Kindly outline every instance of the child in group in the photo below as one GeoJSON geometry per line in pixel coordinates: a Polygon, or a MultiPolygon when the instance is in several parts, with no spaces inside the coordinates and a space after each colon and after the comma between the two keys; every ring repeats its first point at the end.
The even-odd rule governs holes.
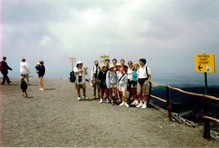
{"type": "Polygon", "coordinates": [[[134,97],[134,100],[131,105],[138,105],[138,101],[137,88],[137,75],[138,67],[139,67],[138,63],[136,63],[133,65],[134,67],[132,71],[131,87],[131,90],[134,97]]]}
{"type": "Polygon", "coordinates": [[[106,66],[104,65],[101,66],[101,71],[99,73],[97,79],[98,77],[98,83],[100,90],[100,99],[99,103],[102,103],[103,101],[103,95],[105,91],[106,96],[106,100],[108,100],[108,91],[106,83],[106,72],[107,74],[106,70],[106,66]]]}
{"type": "Polygon", "coordinates": [[[120,68],[120,73],[117,78],[118,78],[117,81],[117,83],[119,90],[120,93],[122,98],[122,103],[118,106],[121,106],[126,105],[124,106],[129,107],[128,103],[127,105],[126,93],[128,80],[127,75],[125,72],[125,68],[123,67],[120,68]]]}
{"type": "Polygon", "coordinates": [[[22,90],[22,94],[21,94],[24,98],[25,96],[28,97],[27,91],[26,91],[28,87],[28,86],[25,80],[24,81],[24,77],[20,77],[21,84],[20,87],[22,90]]]}
{"type": "Polygon", "coordinates": [[[118,100],[117,89],[117,75],[115,71],[114,72],[114,68],[115,68],[113,64],[111,64],[110,67],[110,71],[107,72],[106,79],[106,83],[109,90],[110,90],[109,93],[111,101],[111,104],[114,105],[113,97],[113,93],[115,94],[116,100],[118,100]]]}

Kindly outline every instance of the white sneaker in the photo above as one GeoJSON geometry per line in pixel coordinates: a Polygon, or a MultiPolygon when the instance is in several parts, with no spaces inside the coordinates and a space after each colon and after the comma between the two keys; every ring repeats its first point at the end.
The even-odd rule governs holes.
{"type": "Polygon", "coordinates": [[[142,107],[142,109],[143,109],[147,108],[147,104],[145,102],[142,107]]]}
{"type": "Polygon", "coordinates": [[[109,103],[110,103],[109,99],[107,97],[106,102],[109,103]]]}
{"type": "Polygon", "coordinates": [[[126,104],[123,102],[118,106],[122,106],[126,104]]]}
{"type": "Polygon", "coordinates": [[[104,100],[100,99],[99,103],[102,103],[103,101],[104,100]]]}
{"type": "Polygon", "coordinates": [[[113,99],[111,99],[111,103],[114,103],[113,99]]]}
{"type": "Polygon", "coordinates": [[[130,104],[133,105],[137,105],[137,103],[138,105],[137,100],[135,100],[130,104]]]}
{"type": "Polygon", "coordinates": [[[125,105],[126,107],[130,107],[129,106],[126,102],[125,105]]]}
{"type": "Polygon", "coordinates": [[[143,103],[141,103],[136,106],[138,108],[139,108],[143,106],[143,103]]]}
{"type": "Polygon", "coordinates": [[[88,97],[84,96],[84,99],[88,99],[88,97]]]}
{"type": "Polygon", "coordinates": [[[82,98],[78,97],[78,101],[82,100],[80,99],[82,98]]]}

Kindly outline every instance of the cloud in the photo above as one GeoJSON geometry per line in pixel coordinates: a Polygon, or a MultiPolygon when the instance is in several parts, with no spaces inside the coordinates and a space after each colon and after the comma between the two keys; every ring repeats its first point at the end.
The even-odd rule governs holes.
{"type": "Polygon", "coordinates": [[[20,51],[14,60],[23,56],[32,57],[33,60],[46,59],[49,65],[51,65],[51,69],[56,70],[52,66],[54,62],[54,56],[61,61],[56,65],[64,71],[69,69],[62,66],[68,61],[68,57],[73,56],[86,62],[88,66],[92,65],[94,59],[98,59],[101,54],[108,54],[113,57],[136,61],[141,57],[147,58],[154,75],[176,75],[180,74],[187,75],[195,75],[194,70],[194,54],[212,52],[219,55],[218,48],[219,44],[217,40],[219,35],[219,31],[218,27],[219,23],[219,1],[209,1],[203,0],[195,1],[187,0],[183,1],[165,0],[139,0],[135,1],[131,0],[112,0],[108,1],[98,0],[85,0],[81,1],[75,0],[3,0],[2,20],[3,26],[3,54],[10,55],[16,50],[20,51]],[[31,53],[44,53],[34,55],[31,53]]]}

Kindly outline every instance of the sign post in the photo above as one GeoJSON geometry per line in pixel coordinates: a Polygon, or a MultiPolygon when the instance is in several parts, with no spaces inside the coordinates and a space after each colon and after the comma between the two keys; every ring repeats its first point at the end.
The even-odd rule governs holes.
{"type": "Polygon", "coordinates": [[[72,72],[74,68],[73,66],[73,63],[76,62],[76,58],[71,57],[70,60],[70,61],[72,64],[72,72]]]}
{"type": "Polygon", "coordinates": [[[106,57],[107,58],[109,58],[109,55],[104,55],[99,57],[101,58],[99,59],[103,59],[101,60],[99,61],[102,62],[105,64],[106,57]]]}
{"type": "MultiPolygon", "coordinates": [[[[195,71],[198,72],[204,72],[205,89],[205,94],[206,96],[208,92],[207,79],[207,73],[215,73],[215,58],[214,54],[210,53],[211,54],[196,54],[195,57],[195,71]]],[[[210,139],[210,123],[208,119],[204,118],[204,130],[203,137],[207,139],[210,139]]],[[[204,116],[208,116],[209,112],[208,111],[208,100],[203,95],[203,104],[204,116]]]]}

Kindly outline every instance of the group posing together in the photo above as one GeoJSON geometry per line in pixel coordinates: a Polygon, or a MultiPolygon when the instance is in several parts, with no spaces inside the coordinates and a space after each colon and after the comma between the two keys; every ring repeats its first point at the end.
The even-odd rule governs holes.
{"type": "MultiPolygon", "coordinates": [[[[99,103],[103,103],[103,97],[105,93],[105,99],[107,103],[111,103],[113,105],[117,104],[120,106],[124,106],[129,107],[129,104],[134,105],[137,107],[147,108],[147,102],[149,93],[149,89],[148,84],[151,78],[151,73],[150,68],[146,66],[146,59],[140,59],[138,64],[131,61],[128,62],[128,66],[125,65],[125,60],[123,59],[120,60],[120,64],[118,64],[116,59],[113,59],[111,65],[109,59],[105,59],[105,64],[100,67],[98,60],[94,61],[95,66],[91,67],[91,84],[93,87],[93,99],[97,99],[96,91],[98,94],[99,103]],[[130,93],[127,101],[126,95],[126,90],[130,93]]],[[[80,89],[84,89],[83,90],[84,99],[88,99],[86,96],[86,92],[85,75],[87,75],[87,67],[83,68],[83,63],[80,61],[78,61],[76,67],[74,68],[74,72],[76,76],[75,86],[77,90],[78,96],[78,100],[81,100],[80,89]]]]}

